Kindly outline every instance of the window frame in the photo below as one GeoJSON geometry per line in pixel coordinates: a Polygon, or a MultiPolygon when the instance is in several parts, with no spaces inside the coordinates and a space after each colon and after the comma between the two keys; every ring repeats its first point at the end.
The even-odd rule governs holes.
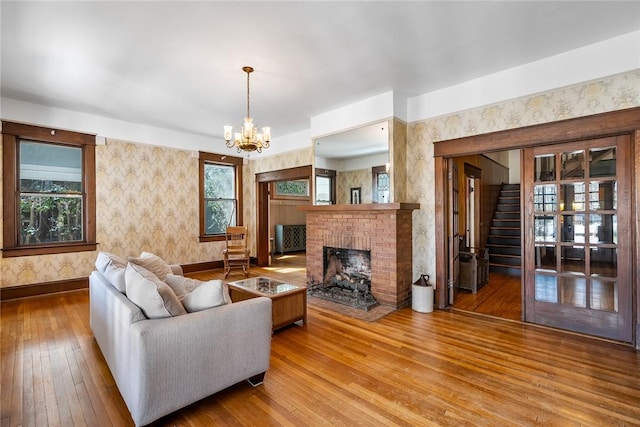
{"type": "Polygon", "coordinates": [[[235,197],[237,201],[237,208],[235,213],[236,221],[236,225],[243,225],[243,216],[239,213],[243,212],[243,208],[242,167],[244,159],[240,157],[231,156],[205,152],[199,151],[199,235],[199,241],[203,242],[224,241],[226,237],[224,234],[214,235],[209,235],[205,234],[205,194],[205,174],[204,172],[206,164],[214,164],[234,167],[235,181],[235,197]]]}
{"type": "Polygon", "coordinates": [[[311,201],[311,185],[310,178],[305,178],[303,179],[285,180],[275,181],[269,183],[269,189],[272,200],[286,200],[311,201]],[[289,182],[291,181],[305,181],[307,185],[307,195],[293,195],[291,194],[285,195],[278,193],[276,187],[278,183],[285,182],[289,182]]]}
{"type": "Polygon", "coordinates": [[[8,257],[27,256],[92,251],[97,250],[96,233],[96,197],[95,134],[90,134],[7,121],[2,121],[3,163],[3,240],[2,257],[8,257]],[[19,214],[18,210],[20,193],[19,164],[19,144],[21,140],[27,140],[38,143],[53,144],[82,149],[82,183],[84,240],[77,242],[49,242],[41,244],[20,244],[19,214]]]}
{"type": "MultiPolygon", "coordinates": [[[[329,205],[336,205],[336,183],[337,171],[333,170],[316,168],[315,171],[315,178],[320,177],[328,178],[330,181],[330,196],[329,205]]],[[[317,183],[315,183],[314,188],[314,197],[313,195],[314,204],[318,205],[317,192],[317,183]]]]}
{"type": "Polygon", "coordinates": [[[378,179],[379,175],[384,174],[388,175],[389,181],[390,183],[391,176],[385,165],[379,166],[372,167],[372,203],[385,203],[385,204],[390,202],[389,200],[385,202],[380,202],[378,198],[379,194],[378,185],[378,179]]]}

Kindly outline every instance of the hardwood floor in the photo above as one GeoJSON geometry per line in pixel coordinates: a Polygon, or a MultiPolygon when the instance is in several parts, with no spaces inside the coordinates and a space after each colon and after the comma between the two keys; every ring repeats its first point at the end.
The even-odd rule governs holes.
{"type": "MultiPolygon", "coordinates": [[[[253,388],[245,381],[157,421],[154,426],[269,425],[411,426],[416,425],[558,425],[623,426],[640,425],[640,354],[630,347],[555,330],[458,311],[437,310],[427,314],[401,309],[372,324],[327,310],[309,306],[307,325],[286,328],[273,335],[271,365],[263,385],[253,388]]],[[[84,290],[55,295],[1,302],[1,426],[128,426],[133,424],[89,328],[88,292],[84,290]]],[[[282,265],[271,271],[252,268],[252,275],[267,274],[286,278],[285,269],[293,267],[282,265]]],[[[242,272],[228,279],[240,280],[242,272]]]]}
{"type": "Polygon", "coordinates": [[[511,276],[493,272],[489,274],[489,279],[487,284],[478,290],[476,294],[463,290],[458,293],[454,302],[453,308],[513,320],[522,320],[522,302],[521,279],[519,276],[511,276]]]}

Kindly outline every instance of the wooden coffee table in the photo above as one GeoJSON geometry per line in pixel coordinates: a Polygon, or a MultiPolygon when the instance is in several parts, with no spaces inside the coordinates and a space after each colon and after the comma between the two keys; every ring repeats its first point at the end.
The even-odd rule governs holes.
{"type": "Polygon", "coordinates": [[[257,277],[228,283],[230,296],[233,302],[241,301],[247,299],[263,296],[272,299],[272,331],[301,320],[305,325],[307,321],[307,287],[298,285],[285,283],[277,280],[266,277],[257,277]]]}

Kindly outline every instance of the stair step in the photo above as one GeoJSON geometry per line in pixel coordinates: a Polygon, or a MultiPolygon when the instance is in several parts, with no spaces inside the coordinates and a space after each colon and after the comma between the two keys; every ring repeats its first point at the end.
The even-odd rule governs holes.
{"type": "Polygon", "coordinates": [[[520,228],[518,227],[498,227],[492,226],[490,229],[490,236],[520,236],[520,228]]]}
{"type": "Polygon", "coordinates": [[[521,247],[521,240],[519,236],[508,236],[510,237],[494,236],[490,235],[487,240],[488,245],[494,244],[501,245],[514,246],[521,247]]]}
{"type": "Polygon", "coordinates": [[[518,204],[503,204],[499,202],[498,203],[495,209],[499,212],[520,212],[520,205],[518,204]]]}
{"type": "Polygon", "coordinates": [[[518,183],[516,184],[502,184],[502,189],[505,190],[515,190],[520,191],[520,184],[518,183]]]}
{"type": "Polygon", "coordinates": [[[509,195],[500,194],[499,201],[498,203],[503,204],[520,204],[520,198],[519,194],[509,195]]]}
{"type": "Polygon", "coordinates": [[[518,212],[495,212],[493,218],[496,219],[515,219],[520,220],[520,211],[516,211],[518,212]]]}
{"type": "Polygon", "coordinates": [[[495,245],[489,244],[487,247],[491,258],[491,255],[506,255],[521,256],[521,247],[519,246],[499,245],[495,245]]]}
{"type": "Polygon", "coordinates": [[[496,219],[494,218],[492,222],[492,226],[490,227],[503,227],[516,228],[520,229],[521,224],[520,219],[512,219],[508,218],[504,219],[496,219]]]}

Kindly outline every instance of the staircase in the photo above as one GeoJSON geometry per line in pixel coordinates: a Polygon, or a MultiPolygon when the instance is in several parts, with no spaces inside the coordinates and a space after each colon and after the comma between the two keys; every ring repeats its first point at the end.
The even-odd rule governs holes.
{"type": "Polygon", "coordinates": [[[515,276],[521,276],[521,228],[520,205],[520,184],[503,184],[501,190],[494,214],[487,243],[487,247],[489,251],[489,271],[515,276]]]}

